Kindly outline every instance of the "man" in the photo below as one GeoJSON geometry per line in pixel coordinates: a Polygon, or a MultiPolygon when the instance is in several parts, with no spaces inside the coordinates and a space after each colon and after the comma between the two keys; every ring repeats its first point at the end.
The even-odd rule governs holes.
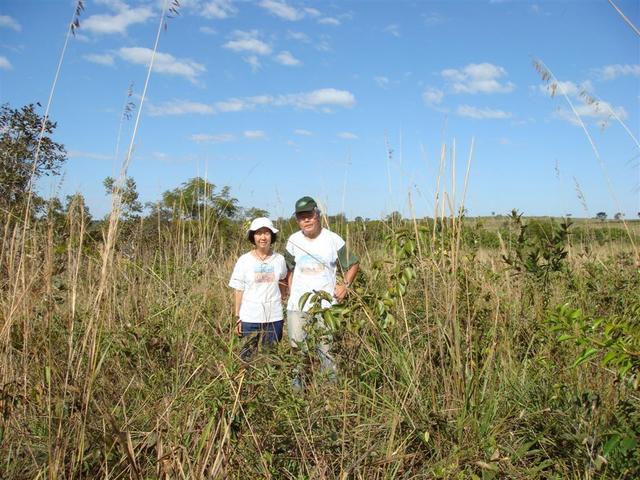
{"type": "MultiPolygon", "coordinates": [[[[314,198],[306,196],[299,199],[295,205],[295,217],[300,230],[289,237],[286,245],[285,258],[289,272],[288,281],[290,295],[287,306],[287,318],[288,332],[291,346],[295,348],[304,347],[306,335],[304,328],[308,320],[309,301],[301,307],[299,303],[304,293],[323,290],[333,296],[333,303],[342,302],[357,274],[359,267],[358,258],[348,251],[345,242],[340,236],[321,226],[320,212],[314,198]],[[342,281],[337,282],[338,267],[342,275],[342,281]]],[[[331,337],[323,337],[318,343],[318,352],[323,370],[334,380],[336,372],[334,360],[330,353],[331,337]]],[[[302,385],[297,375],[293,385],[295,389],[301,389],[302,385]]],[[[328,307],[329,303],[323,300],[323,306],[328,307]]]]}

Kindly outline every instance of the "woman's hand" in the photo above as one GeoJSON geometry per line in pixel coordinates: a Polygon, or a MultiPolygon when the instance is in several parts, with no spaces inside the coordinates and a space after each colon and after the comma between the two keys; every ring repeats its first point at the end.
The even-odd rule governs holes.
{"type": "Polygon", "coordinates": [[[238,337],[242,337],[242,328],[241,321],[239,318],[235,317],[236,318],[235,333],[238,337]]]}

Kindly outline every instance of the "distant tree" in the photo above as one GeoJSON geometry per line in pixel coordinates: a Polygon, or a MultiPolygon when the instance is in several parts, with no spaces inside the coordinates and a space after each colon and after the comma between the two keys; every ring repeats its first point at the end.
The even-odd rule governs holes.
{"type": "Polygon", "coordinates": [[[261,217],[268,217],[270,213],[266,210],[254,207],[247,208],[241,209],[241,215],[244,220],[250,220],[261,217]]]}
{"type": "MultiPolygon", "coordinates": [[[[137,186],[135,180],[131,177],[127,177],[124,184],[121,189],[121,203],[122,213],[125,219],[130,219],[137,218],[143,209],[142,205],[138,199],[139,195],[137,191],[137,186]]],[[[116,189],[116,180],[110,176],[105,178],[103,182],[107,195],[113,195],[116,189]]]]}
{"type": "Polygon", "coordinates": [[[598,212],[596,215],[596,219],[602,221],[606,220],[607,216],[606,212],[598,212]]]}
{"type": "Polygon", "coordinates": [[[240,208],[237,204],[238,200],[230,196],[230,188],[226,186],[217,191],[215,185],[198,176],[183,183],[180,187],[166,191],[162,195],[162,200],[154,207],[160,209],[162,215],[168,218],[175,214],[186,219],[233,219],[240,213],[240,208]]]}
{"type": "Polygon", "coordinates": [[[386,220],[391,223],[395,225],[395,224],[399,224],[403,221],[403,217],[401,213],[397,211],[393,211],[391,214],[387,215],[386,220]]]}
{"type": "Polygon", "coordinates": [[[620,212],[616,212],[618,213],[615,213],[614,218],[616,220],[622,220],[624,217],[624,213],[620,212]]]}
{"type": "Polygon", "coordinates": [[[86,204],[84,196],[79,192],[72,195],[66,195],[66,203],[64,208],[64,212],[68,217],[74,215],[80,216],[84,222],[88,224],[91,220],[91,215],[88,207],[86,204]]]}
{"type": "Polygon", "coordinates": [[[53,141],[50,136],[54,131],[57,124],[48,120],[44,125],[44,131],[40,144],[39,153],[36,160],[36,153],[44,119],[37,112],[34,104],[25,105],[20,109],[13,109],[7,104],[3,104],[0,108],[0,207],[9,208],[22,202],[26,197],[33,171],[34,180],[44,175],[57,174],[61,166],[67,158],[64,146],[53,141]]]}
{"type": "Polygon", "coordinates": [[[356,216],[354,220],[357,223],[363,223],[364,221],[363,217],[359,216],[356,216]]]}

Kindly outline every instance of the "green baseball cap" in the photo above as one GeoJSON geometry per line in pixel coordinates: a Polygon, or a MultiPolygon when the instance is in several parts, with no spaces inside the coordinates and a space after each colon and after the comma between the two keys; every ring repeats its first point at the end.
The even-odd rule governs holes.
{"type": "Polygon", "coordinates": [[[311,211],[317,207],[316,201],[312,198],[308,196],[305,196],[296,201],[295,206],[295,213],[298,213],[311,211]]]}

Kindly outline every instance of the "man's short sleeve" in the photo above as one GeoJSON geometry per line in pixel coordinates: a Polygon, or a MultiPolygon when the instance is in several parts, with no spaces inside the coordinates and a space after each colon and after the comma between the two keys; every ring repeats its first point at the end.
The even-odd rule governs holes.
{"type": "Polygon", "coordinates": [[[284,257],[280,257],[281,267],[282,272],[281,273],[280,280],[282,280],[286,278],[288,273],[288,266],[285,258],[284,257]]]}
{"type": "Polygon", "coordinates": [[[287,268],[290,271],[294,270],[296,261],[295,263],[294,247],[290,240],[288,241],[285,249],[284,256],[287,268]]]}
{"type": "Polygon", "coordinates": [[[348,270],[352,266],[359,263],[359,259],[352,250],[348,248],[345,243],[337,252],[338,256],[338,260],[340,267],[344,270],[348,270]]]}

